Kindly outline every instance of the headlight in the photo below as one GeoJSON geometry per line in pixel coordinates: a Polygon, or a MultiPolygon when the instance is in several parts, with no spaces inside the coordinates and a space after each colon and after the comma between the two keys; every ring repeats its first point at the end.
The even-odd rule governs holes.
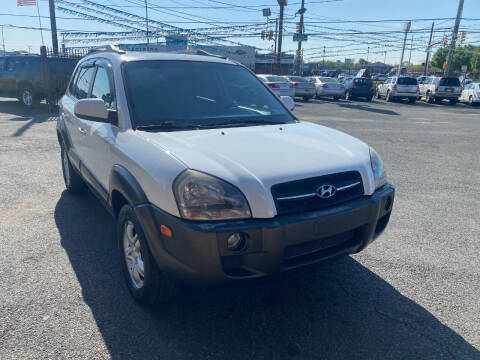
{"type": "Polygon", "coordinates": [[[194,170],[188,170],[180,174],[175,181],[173,186],[176,199],[179,210],[182,217],[193,220],[219,220],[249,218],[251,217],[251,212],[247,201],[243,194],[235,187],[220,179],[194,170]]]}
{"type": "Polygon", "coordinates": [[[375,183],[375,189],[377,189],[382,186],[386,183],[387,179],[386,173],[383,166],[383,162],[381,158],[377,152],[371,147],[370,148],[370,157],[372,170],[374,175],[375,183]]]}

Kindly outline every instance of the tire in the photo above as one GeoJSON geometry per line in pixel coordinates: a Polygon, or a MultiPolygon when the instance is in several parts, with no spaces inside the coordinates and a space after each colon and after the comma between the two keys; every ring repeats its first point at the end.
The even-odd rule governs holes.
{"type": "Polygon", "coordinates": [[[430,103],[430,104],[433,103],[434,99],[431,96],[429,92],[427,92],[425,96],[425,102],[430,103]]]}
{"type": "Polygon", "coordinates": [[[65,185],[66,189],[70,194],[75,195],[80,195],[85,193],[87,188],[83,180],[76,170],[72,165],[68,157],[66,147],[63,143],[61,149],[61,153],[62,171],[65,185]]]}
{"type": "Polygon", "coordinates": [[[472,106],[474,105],[473,98],[473,96],[470,96],[468,102],[469,105],[472,106]]]}
{"type": "Polygon", "coordinates": [[[410,98],[408,99],[409,103],[413,103],[412,104],[416,102],[416,98],[410,98]]]}
{"type": "Polygon", "coordinates": [[[381,96],[379,92],[377,91],[379,90],[377,90],[375,95],[376,99],[381,99],[381,96]]]}
{"type": "Polygon", "coordinates": [[[338,101],[339,99],[339,97],[337,96],[333,96],[333,101],[338,101]]]}
{"type": "Polygon", "coordinates": [[[345,94],[345,100],[347,100],[347,101],[352,99],[350,93],[347,91],[345,94]]]}
{"type": "Polygon", "coordinates": [[[129,292],[137,303],[142,306],[149,307],[172,300],[177,295],[179,287],[176,282],[166,277],[159,269],[157,264],[150,251],[142,228],[132,207],[127,204],[122,207],[118,216],[117,223],[117,235],[118,247],[122,269],[129,292]]]}
{"type": "Polygon", "coordinates": [[[306,96],[303,97],[304,102],[308,102],[311,98],[312,97],[306,96]]]}
{"type": "Polygon", "coordinates": [[[22,105],[28,108],[31,108],[39,104],[39,100],[38,96],[34,94],[32,87],[28,85],[25,85],[20,88],[18,96],[19,101],[23,104],[22,105]]]}
{"type": "Polygon", "coordinates": [[[459,102],[458,101],[457,99],[450,99],[450,105],[454,106],[455,105],[459,102]]]}
{"type": "Polygon", "coordinates": [[[391,102],[393,99],[391,96],[390,90],[389,92],[388,90],[386,96],[385,100],[388,102],[391,102]]]}
{"type": "Polygon", "coordinates": [[[365,99],[369,102],[371,102],[373,97],[371,96],[370,96],[365,99]]]}

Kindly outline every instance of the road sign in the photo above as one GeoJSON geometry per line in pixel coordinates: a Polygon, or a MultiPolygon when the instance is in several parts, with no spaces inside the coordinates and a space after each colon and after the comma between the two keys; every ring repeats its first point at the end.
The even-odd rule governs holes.
{"type": "Polygon", "coordinates": [[[298,41],[296,42],[303,41],[301,42],[306,41],[308,40],[308,35],[306,34],[295,33],[293,36],[293,41],[298,41]]]}
{"type": "Polygon", "coordinates": [[[265,8],[262,10],[263,14],[264,17],[268,17],[271,16],[271,12],[270,8],[265,8]]]}
{"type": "Polygon", "coordinates": [[[445,70],[447,66],[447,62],[445,60],[442,67],[443,70],[445,70]]]}
{"type": "Polygon", "coordinates": [[[430,45],[429,47],[428,45],[425,49],[425,53],[426,51],[427,53],[431,51],[430,45]]]}

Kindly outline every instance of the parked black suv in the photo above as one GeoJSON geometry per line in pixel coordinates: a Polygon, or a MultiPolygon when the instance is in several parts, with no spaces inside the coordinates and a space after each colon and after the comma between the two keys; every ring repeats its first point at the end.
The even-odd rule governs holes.
{"type": "MultiPolygon", "coordinates": [[[[46,87],[44,86],[42,60],[41,55],[16,55],[0,57],[0,96],[18,98],[26,107],[31,107],[37,104],[45,97],[46,87]]],[[[65,91],[66,84],[78,60],[74,59],[58,58],[48,58],[46,61],[46,69],[48,81],[48,90],[53,100],[61,97],[65,91]]]]}

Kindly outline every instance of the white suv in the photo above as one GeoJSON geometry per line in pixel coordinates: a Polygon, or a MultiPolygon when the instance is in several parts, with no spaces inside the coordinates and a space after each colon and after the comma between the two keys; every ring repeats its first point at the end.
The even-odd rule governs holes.
{"type": "Polygon", "coordinates": [[[455,105],[458,101],[463,89],[459,80],[457,77],[427,77],[420,85],[420,96],[424,97],[426,102],[430,103],[434,102],[439,102],[445,99],[449,100],[451,105],[455,105]]]}
{"type": "Polygon", "coordinates": [[[394,187],[388,183],[379,155],[365,143],[338,131],[297,119],[262,81],[241,64],[211,56],[158,53],[126,53],[112,48],[107,51],[96,51],[79,61],[66,93],[61,100],[57,132],[61,148],[63,174],[67,190],[73,194],[82,194],[87,186],[116,218],[119,252],[127,284],[132,296],[141,304],[149,305],[172,295],[178,283],[215,284],[256,280],[362,250],[384,230],[389,220],[394,198],[394,187]]]}

